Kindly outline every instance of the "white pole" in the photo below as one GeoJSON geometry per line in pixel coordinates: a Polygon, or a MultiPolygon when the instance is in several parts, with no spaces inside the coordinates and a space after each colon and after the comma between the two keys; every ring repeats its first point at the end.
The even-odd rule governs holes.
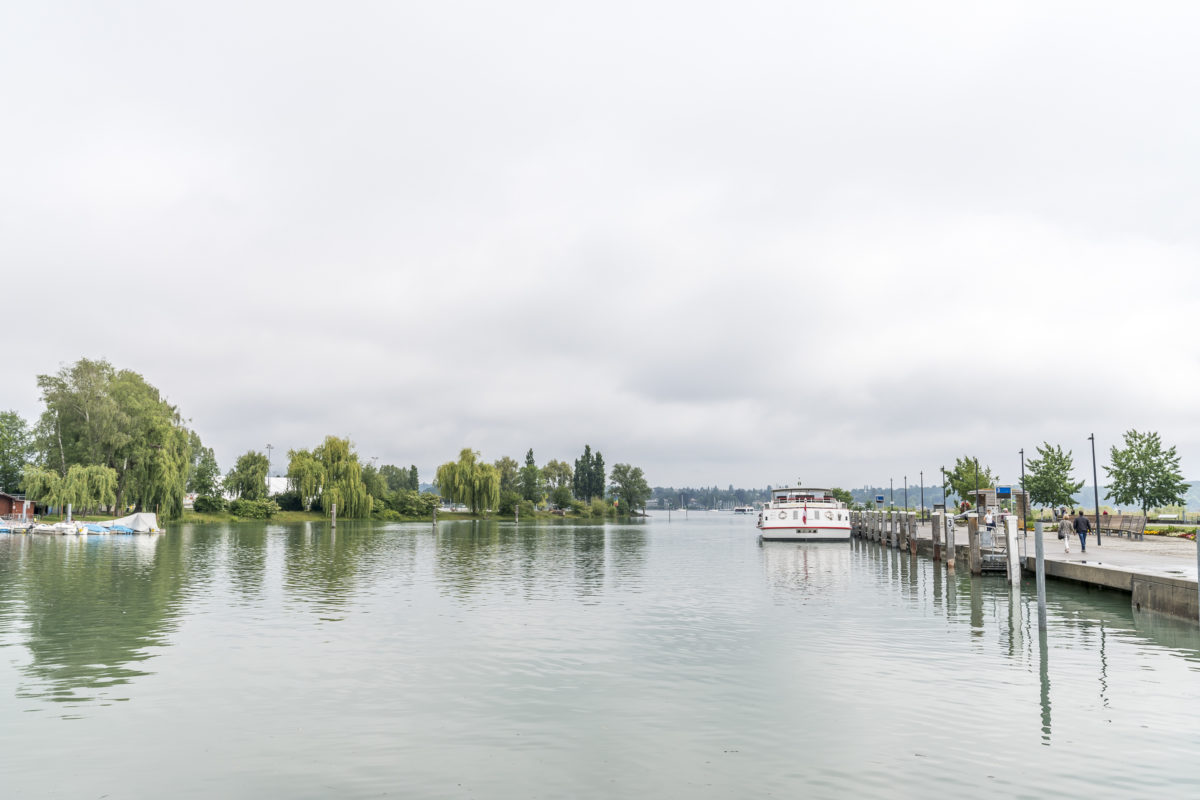
{"type": "Polygon", "coordinates": [[[1043,523],[1038,519],[1035,523],[1035,568],[1038,604],[1038,626],[1040,631],[1045,631],[1047,627],[1045,576],[1044,545],[1042,538],[1043,532],[1043,523]]]}

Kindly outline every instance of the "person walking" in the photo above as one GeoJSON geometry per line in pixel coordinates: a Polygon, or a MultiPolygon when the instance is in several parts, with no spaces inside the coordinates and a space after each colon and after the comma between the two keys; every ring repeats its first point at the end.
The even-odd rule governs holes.
{"type": "Polygon", "coordinates": [[[1091,528],[1090,520],[1086,517],[1081,509],[1077,509],[1077,513],[1074,522],[1074,528],[1080,539],[1081,547],[1081,552],[1086,552],[1086,537],[1091,528]]]}
{"type": "Polygon", "coordinates": [[[1058,529],[1058,538],[1063,541],[1065,554],[1070,554],[1070,541],[1071,537],[1074,533],[1074,526],[1069,516],[1064,514],[1059,518],[1058,529]]]}

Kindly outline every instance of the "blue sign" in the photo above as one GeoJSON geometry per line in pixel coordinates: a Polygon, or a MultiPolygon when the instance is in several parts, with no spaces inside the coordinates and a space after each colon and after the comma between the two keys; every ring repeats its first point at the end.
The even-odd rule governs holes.
{"type": "Polygon", "coordinates": [[[883,503],[885,498],[884,495],[880,494],[875,496],[875,499],[876,503],[883,503]]]}
{"type": "Polygon", "coordinates": [[[997,498],[1010,498],[1012,494],[1011,487],[1009,486],[996,486],[996,494],[997,498]]]}

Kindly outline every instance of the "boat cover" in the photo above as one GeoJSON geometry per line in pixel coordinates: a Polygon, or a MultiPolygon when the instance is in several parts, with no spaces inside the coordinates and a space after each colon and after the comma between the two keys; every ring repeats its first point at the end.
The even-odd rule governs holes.
{"type": "Polygon", "coordinates": [[[139,533],[152,532],[159,530],[155,513],[136,513],[128,516],[96,523],[105,528],[111,528],[115,526],[123,526],[139,533]]]}

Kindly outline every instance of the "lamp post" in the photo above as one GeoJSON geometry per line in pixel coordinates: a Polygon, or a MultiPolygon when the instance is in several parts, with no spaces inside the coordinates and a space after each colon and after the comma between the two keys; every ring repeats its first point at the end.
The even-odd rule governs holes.
{"type": "Polygon", "coordinates": [[[908,498],[908,490],[907,475],[903,476],[904,484],[905,508],[905,512],[907,513],[909,507],[908,498]]]}
{"type": "Polygon", "coordinates": [[[942,475],[943,501],[944,512],[948,510],[948,492],[946,475],[944,465],[940,469],[942,475]]]}
{"type": "Polygon", "coordinates": [[[1026,529],[1026,508],[1025,487],[1024,483],[1025,479],[1025,461],[1023,447],[1019,452],[1021,459],[1021,519],[1022,523],[1021,527],[1023,534],[1026,529]]]}
{"type": "Polygon", "coordinates": [[[894,508],[894,479],[889,478],[889,505],[894,508]]]}
{"type": "Polygon", "coordinates": [[[271,457],[271,452],[273,449],[273,445],[269,443],[265,446],[268,452],[268,467],[266,485],[268,496],[270,493],[270,479],[271,457]]]}
{"type": "Polygon", "coordinates": [[[976,457],[974,462],[975,472],[975,507],[976,513],[977,515],[980,503],[978,475],[978,458],[976,457]]]}
{"type": "Polygon", "coordinates": [[[1096,463],[1094,433],[1088,436],[1091,443],[1093,470],[1094,494],[1096,529],[1096,543],[1098,547],[1102,544],[1101,538],[1100,513],[1098,494],[1098,483],[1096,463]]]}
{"type": "Polygon", "coordinates": [[[925,509],[923,489],[923,470],[919,472],[920,487],[921,499],[921,514],[923,519],[925,509]]]}

